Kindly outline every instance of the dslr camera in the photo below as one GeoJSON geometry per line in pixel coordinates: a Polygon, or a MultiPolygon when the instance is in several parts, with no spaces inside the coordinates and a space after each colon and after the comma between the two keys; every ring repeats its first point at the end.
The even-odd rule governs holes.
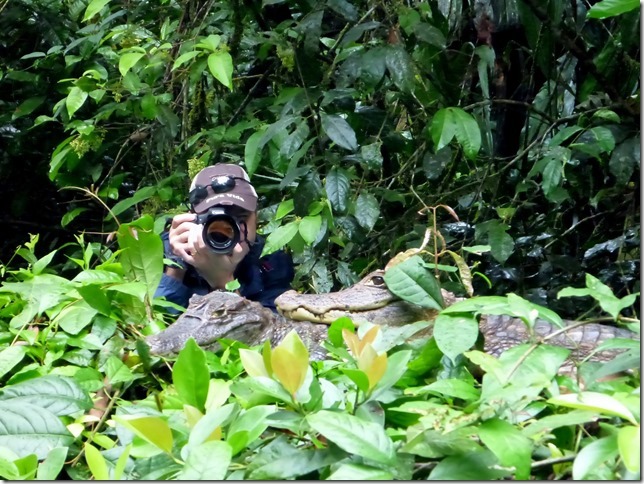
{"type": "MultiPolygon", "coordinates": [[[[210,207],[208,211],[196,216],[195,223],[199,224],[203,224],[203,239],[212,251],[218,254],[228,254],[232,253],[234,248],[241,240],[241,234],[240,219],[234,213],[234,209],[230,210],[221,206],[210,207]]],[[[247,236],[245,221],[244,224],[244,241],[247,236]]]]}

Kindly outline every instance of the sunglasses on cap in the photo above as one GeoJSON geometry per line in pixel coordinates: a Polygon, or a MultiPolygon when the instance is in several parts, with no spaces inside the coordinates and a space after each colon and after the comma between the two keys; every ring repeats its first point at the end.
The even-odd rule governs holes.
{"type": "Polygon", "coordinates": [[[240,180],[247,183],[251,183],[249,181],[243,178],[229,175],[223,175],[221,176],[215,176],[209,185],[197,185],[189,192],[189,203],[192,210],[194,211],[195,205],[199,204],[209,196],[207,189],[210,186],[215,195],[232,191],[236,185],[236,180],[240,180]]]}

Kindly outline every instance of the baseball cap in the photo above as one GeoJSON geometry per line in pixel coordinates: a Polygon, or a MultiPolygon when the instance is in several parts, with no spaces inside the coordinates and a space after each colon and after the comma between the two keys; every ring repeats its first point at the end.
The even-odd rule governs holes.
{"type": "Polygon", "coordinates": [[[202,213],[216,205],[234,205],[246,210],[253,212],[257,209],[257,194],[246,171],[238,165],[221,163],[203,168],[193,179],[190,188],[191,195],[196,189],[201,191],[193,204],[193,208],[196,213],[202,213]]]}

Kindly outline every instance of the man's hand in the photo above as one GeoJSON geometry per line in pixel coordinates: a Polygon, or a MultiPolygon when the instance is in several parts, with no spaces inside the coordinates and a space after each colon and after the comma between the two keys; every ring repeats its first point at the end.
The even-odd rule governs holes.
{"type": "Polygon", "coordinates": [[[238,243],[230,254],[216,254],[208,247],[203,239],[203,225],[194,223],[195,214],[182,214],[174,216],[169,233],[170,246],[174,254],[180,257],[186,262],[196,268],[200,274],[209,284],[213,289],[223,289],[226,283],[234,279],[233,274],[237,266],[249,251],[248,243],[242,242],[238,243]]]}

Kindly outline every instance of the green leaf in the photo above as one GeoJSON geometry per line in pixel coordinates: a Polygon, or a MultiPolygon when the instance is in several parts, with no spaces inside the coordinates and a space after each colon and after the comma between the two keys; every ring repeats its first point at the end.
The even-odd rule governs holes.
{"type": "Polygon", "coordinates": [[[366,481],[373,480],[394,480],[394,475],[387,471],[382,469],[361,464],[356,464],[346,463],[348,464],[343,464],[332,473],[326,480],[343,480],[341,481],[354,480],[366,481]]]}
{"type": "Polygon", "coordinates": [[[619,452],[626,468],[631,472],[635,473],[640,471],[641,440],[640,435],[640,425],[636,426],[628,426],[620,428],[617,435],[619,452]]]}
{"type": "Polygon", "coordinates": [[[542,432],[550,432],[554,429],[566,426],[575,426],[590,422],[596,421],[598,417],[598,412],[582,410],[573,410],[573,411],[563,414],[548,415],[537,420],[527,426],[523,429],[523,433],[529,437],[536,435],[542,432]]]}
{"type": "MultiPolygon", "coordinates": [[[[76,111],[81,108],[88,96],[88,93],[76,86],[71,88],[71,89],[66,99],[66,106],[69,117],[71,118],[76,111]]],[[[53,158],[52,161],[53,164],[53,158]]]]}
{"type": "Polygon", "coordinates": [[[261,159],[261,151],[265,143],[261,143],[266,130],[264,129],[260,129],[251,135],[246,142],[244,149],[244,158],[245,166],[250,178],[255,172],[261,159]]]}
{"type": "Polygon", "coordinates": [[[237,407],[236,404],[226,404],[226,405],[211,411],[199,419],[190,433],[188,446],[191,448],[196,447],[207,441],[214,431],[225,423],[233,414],[237,407]]]}
{"type": "Polygon", "coordinates": [[[131,382],[135,377],[130,368],[118,357],[112,354],[106,361],[104,366],[102,369],[105,373],[110,384],[115,384],[125,382],[131,382]]]}
{"type": "Polygon", "coordinates": [[[380,208],[377,199],[371,193],[365,192],[361,192],[356,203],[355,216],[359,224],[365,229],[370,231],[374,226],[380,215],[380,208]]]}
{"type": "Polygon", "coordinates": [[[490,452],[486,450],[482,450],[449,456],[440,461],[430,474],[427,480],[460,480],[464,481],[499,480],[511,474],[511,471],[499,467],[495,456],[490,452]]]}
{"type": "Polygon", "coordinates": [[[140,52],[129,52],[121,55],[119,61],[118,69],[122,76],[125,76],[130,70],[145,54],[140,52]]]}
{"type": "Polygon", "coordinates": [[[221,40],[220,36],[215,34],[211,34],[204,38],[200,42],[195,45],[195,47],[199,47],[215,52],[218,48],[220,44],[221,40]]]}
{"type": "Polygon", "coordinates": [[[312,244],[316,240],[319,235],[322,223],[322,217],[319,215],[315,215],[311,216],[307,216],[301,219],[298,230],[300,234],[307,244],[312,244]]]}
{"type": "Polygon", "coordinates": [[[424,267],[422,259],[418,256],[413,256],[387,270],[384,277],[386,283],[389,290],[399,297],[414,304],[427,308],[440,310],[444,307],[444,302],[439,285],[433,273],[424,267]]]}
{"type": "Polygon", "coordinates": [[[202,444],[195,448],[191,449],[190,453],[184,467],[177,477],[178,480],[207,480],[211,481],[224,479],[228,470],[232,457],[232,451],[231,447],[227,442],[217,441],[209,441],[202,444]]]}
{"type": "Polygon", "coordinates": [[[68,451],[68,447],[57,447],[50,450],[45,460],[38,465],[36,480],[48,480],[52,481],[57,479],[64,465],[68,451]]]}
{"type": "MultiPolygon", "coordinates": [[[[77,288],[77,290],[87,304],[92,308],[96,310],[105,316],[109,317],[111,315],[112,309],[111,301],[107,296],[105,291],[97,285],[85,285],[77,288]]],[[[90,322],[91,318],[89,318],[90,322]]]]}
{"type": "Polygon", "coordinates": [[[473,347],[478,337],[479,331],[478,322],[473,316],[467,315],[457,315],[453,316],[446,314],[439,314],[435,321],[435,323],[433,335],[440,350],[453,361],[459,355],[473,347]]]}
{"type": "Polygon", "coordinates": [[[11,119],[14,120],[27,115],[31,113],[42,104],[45,98],[42,96],[37,97],[32,97],[27,99],[20,104],[15,110],[13,114],[11,119]]]}
{"type": "Polygon", "coordinates": [[[112,207],[110,216],[116,217],[135,205],[144,201],[154,196],[157,192],[157,188],[154,186],[148,186],[140,189],[135,192],[132,196],[122,200],[117,203],[112,207]]]}
{"type": "Polygon", "coordinates": [[[442,379],[425,386],[413,389],[409,388],[405,390],[406,394],[420,395],[428,393],[433,393],[466,400],[477,400],[480,396],[480,391],[473,386],[470,382],[462,380],[449,378],[451,379],[442,379]]]}
{"type": "Polygon", "coordinates": [[[183,348],[180,352],[172,370],[172,377],[173,383],[183,403],[188,404],[198,409],[203,413],[205,410],[205,404],[209,385],[210,375],[206,361],[204,350],[199,347],[192,336],[190,337],[183,348]]]}
{"type": "Polygon", "coordinates": [[[211,73],[214,77],[231,91],[233,90],[232,76],[233,72],[233,61],[231,55],[227,52],[214,52],[208,56],[208,66],[211,73]]]}
{"type": "Polygon", "coordinates": [[[619,15],[632,11],[640,7],[640,3],[639,0],[603,0],[593,5],[587,12],[587,18],[593,18],[602,19],[619,15]]]}
{"type": "Polygon", "coordinates": [[[361,146],[360,153],[360,157],[363,162],[372,170],[378,170],[382,169],[383,161],[382,153],[381,148],[382,143],[379,142],[361,146]]]}
{"type": "Polygon", "coordinates": [[[172,450],[173,442],[172,432],[166,421],[160,417],[148,416],[143,417],[135,415],[122,415],[113,417],[115,421],[130,430],[143,439],[156,447],[169,454],[172,450]]]}
{"type": "Polygon", "coordinates": [[[21,458],[35,453],[38,459],[45,459],[51,449],[58,447],[67,447],[71,445],[74,439],[57,416],[46,409],[29,403],[0,402],[0,446],[8,448],[21,458]]]}
{"type": "Polygon", "coordinates": [[[289,199],[281,202],[278,206],[275,216],[275,220],[279,220],[294,210],[294,199],[289,199]]]}
{"type": "Polygon", "coordinates": [[[200,54],[200,52],[198,51],[189,51],[179,56],[175,61],[173,65],[172,70],[176,69],[185,63],[191,60],[200,54]]]}
{"type": "Polygon", "coordinates": [[[549,399],[547,403],[568,407],[594,411],[607,415],[617,416],[632,423],[633,425],[637,425],[637,421],[629,409],[617,399],[607,394],[585,391],[577,394],[563,394],[549,399]]]}
{"type": "Polygon", "coordinates": [[[236,418],[230,425],[228,431],[228,440],[237,435],[243,435],[244,438],[239,440],[240,444],[234,446],[231,442],[233,455],[237,454],[247,446],[256,441],[268,427],[268,423],[267,418],[276,412],[276,407],[271,405],[259,405],[249,409],[236,418]]]}
{"type": "Polygon", "coordinates": [[[497,457],[502,466],[514,466],[516,478],[520,480],[527,480],[530,476],[532,445],[531,440],[520,432],[520,430],[504,420],[493,418],[482,423],[478,429],[478,433],[481,440],[497,457]]]}
{"type": "Polygon", "coordinates": [[[85,11],[82,21],[85,22],[92,19],[95,15],[99,13],[107,4],[109,4],[110,0],[92,0],[88,5],[85,11]]]}
{"type": "Polygon", "coordinates": [[[298,232],[300,221],[292,221],[274,230],[266,239],[264,248],[261,255],[262,257],[273,252],[280,249],[293,239],[293,238],[298,232]]]}
{"type": "Polygon", "coordinates": [[[434,151],[437,152],[450,143],[456,134],[457,128],[452,111],[444,107],[434,114],[430,128],[429,128],[431,137],[434,144],[434,151]]]}
{"type": "Polygon", "coordinates": [[[322,128],[329,138],[337,145],[348,150],[355,151],[358,149],[358,145],[355,132],[354,131],[347,121],[338,115],[329,115],[322,112],[320,115],[322,128]]]}
{"type": "Polygon", "coordinates": [[[95,481],[96,480],[109,480],[110,478],[106,460],[99,450],[90,444],[86,442],[84,446],[85,454],[85,459],[95,481]]]}
{"type": "Polygon", "coordinates": [[[452,118],[454,121],[456,138],[461,146],[466,157],[472,160],[475,160],[481,147],[481,133],[478,124],[472,115],[459,108],[451,107],[446,109],[452,110],[452,118]]]}
{"type": "Polygon", "coordinates": [[[91,324],[93,318],[98,312],[97,310],[91,307],[83,300],[79,300],[79,301],[62,309],[58,315],[54,318],[52,322],[58,325],[64,331],[72,335],[78,335],[87,325],[91,324]]]}
{"type": "Polygon", "coordinates": [[[61,224],[64,228],[65,227],[75,219],[80,214],[85,212],[90,209],[84,207],[77,207],[69,211],[64,214],[61,220],[61,224]]]}
{"type": "Polygon", "coordinates": [[[0,392],[0,402],[20,405],[24,403],[36,405],[46,409],[52,413],[59,416],[69,415],[91,409],[93,404],[88,395],[73,378],[53,375],[48,375],[41,377],[6,386],[0,392]]]}
{"type": "Polygon", "coordinates": [[[345,451],[379,463],[391,465],[395,463],[396,456],[393,443],[382,426],[373,422],[367,422],[349,414],[322,410],[306,416],[307,421],[315,431],[327,438],[345,451]]]}
{"type": "Polygon", "coordinates": [[[616,434],[613,434],[595,441],[583,447],[576,457],[573,463],[572,476],[572,480],[582,480],[594,470],[602,464],[618,455],[618,438],[616,434]]]}
{"type": "Polygon", "coordinates": [[[514,250],[514,241],[511,236],[507,234],[508,226],[500,221],[498,220],[489,220],[485,222],[477,224],[475,238],[478,240],[483,234],[487,234],[488,242],[491,247],[491,252],[494,258],[499,262],[503,264],[510,256],[514,250]]]}
{"type": "Polygon", "coordinates": [[[118,244],[121,250],[120,259],[124,272],[129,274],[132,279],[138,282],[144,283],[147,290],[147,296],[151,301],[161,279],[163,272],[163,243],[160,236],[154,232],[154,222],[151,216],[146,215],[128,224],[121,224],[117,233],[118,244]]]}
{"type": "Polygon", "coordinates": [[[345,171],[334,166],[327,175],[325,182],[325,188],[327,196],[335,210],[340,213],[344,213],[347,208],[348,199],[350,191],[350,184],[349,179],[345,171]]]}
{"type": "Polygon", "coordinates": [[[17,364],[21,362],[24,357],[26,353],[26,347],[22,346],[10,346],[0,351],[0,378],[6,374],[14,368],[17,364]]]}

